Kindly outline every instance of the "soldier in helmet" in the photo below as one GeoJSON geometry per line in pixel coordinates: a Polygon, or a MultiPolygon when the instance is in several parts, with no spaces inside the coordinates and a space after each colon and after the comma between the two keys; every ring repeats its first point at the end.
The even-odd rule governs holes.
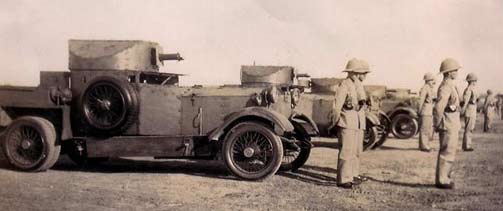
{"type": "Polygon", "coordinates": [[[462,149],[465,151],[473,151],[472,142],[472,133],[475,127],[477,111],[476,112],[477,106],[477,102],[478,96],[475,90],[475,86],[477,81],[477,76],[473,73],[469,73],[466,78],[468,85],[464,91],[463,96],[463,100],[462,98],[461,105],[462,109],[461,110],[465,120],[465,125],[464,129],[462,149]]]}
{"type": "Polygon", "coordinates": [[[487,95],[486,97],[483,112],[484,110],[484,132],[488,132],[491,130],[492,126],[492,122],[495,115],[496,99],[491,89],[487,90],[487,95]]]}
{"type": "Polygon", "coordinates": [[[435,76],[431,73],[426,73],[424,76],[425,85],[420,89],[419,113],[421,118],[419,123],[421,124],[419,138],[419,148],[421,151],[430,152],[431,150],[429,144],[433,137],[433,109],[434,101],[436,98],[436,94],[434,90],[435,80],[435,76]]]}
{"type": "Polygon", "coordinates": [[[365,118],[362,119],[359,113],[360,106],[358,100],[358,83],[361,83],[361,77],[370,71],[366,62],[356,59],[351,59],[347,64],[344,72],[348,72],[348,77],[342,81],[336,91],[333,112],[332,123],[332,127],[337,127],[338,134],[337,135],[341,146],[338,154],[337,181],[338,186],[344,188],[352,188],[354,184],[360,184],[362,181],[354,177],[359,174],[359,160],[357,156],[359,147],[361,147],[363,139],[361,133],[365,128],[365,118]]]}
{"type": "Polygon", "coordinates": [[[440,74],[443,74],[443,80],[438,89],[437,102],[434,108],[434,127],[439,133],[440,144],[436,170],[436,175],[435,179],[436,187],[446,189],[450,189],[454,188],[454,183],[450,176],[453,164],[455,159],[459,136],[458,133],[460,129],[460,103],[458,91],[454,81],[456,80],[458,71],[461,67],[455,59],[448,58],[443,60],[440,66],[440,74]]]}

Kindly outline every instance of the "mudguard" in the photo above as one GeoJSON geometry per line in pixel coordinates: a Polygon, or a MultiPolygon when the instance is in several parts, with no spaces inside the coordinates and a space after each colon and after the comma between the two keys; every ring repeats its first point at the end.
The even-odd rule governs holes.
{"type": "Polygon", "coordinates": [[[289,118],[296,130],[297,131],[301,132],[303,136],[310,136],[310,137],[320,135],[319,130],[315,122],[310,118],[304,114],[295,112],[289,118]]]}
{"type": "Polygon", "coordinates": [[[273,123],[274,128],[274,133],[279,136],[283,136],[284,133],[293,133],[294,129],[295,129],[291,122],[283,115],[275,111],[268,109],[264,107],[248,107],[240,111],[229,114],[225,119],[224,123],[219,127],[210,133],[208,137],[209,140],[218,140],[225,132],[228,129],[240,122],[257,120],[259,121],[273,123]]]}
{"type": "Polygon", "coordinates": [[[380,125],[380,121],[378,116],[379,115],[373,112],[367,112],[366,114],[366,118],[367,122],[370,122],[373,126],[380,125]]]}
{"type": "Polygon", "coordinates": [[[391,122],[391,119],[390,118],[384,111],[380,110],[379,109],[378,113],[380,117],[384,118],[389,122],[391,122]]]}
{"type": "Polygon", "coordinates": [[[409,107],[398,107],[391,111],[388,116],[392,117],[396,115],[397,114],[402,113],[406,113],[412,116],[413,118],[417,119],[418,117],[418,116],[417,112],[413,109],[409,107]]]}

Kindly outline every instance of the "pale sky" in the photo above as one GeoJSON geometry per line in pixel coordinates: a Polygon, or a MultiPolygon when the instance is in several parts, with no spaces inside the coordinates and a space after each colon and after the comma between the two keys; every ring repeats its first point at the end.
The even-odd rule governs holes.
{"type": "Polygon", "coordinates": [[[67,39],[135,39],[155,41],[162,45],[166,52],[180,52],[187,60],[180,62],[166,62],[161,71],[189,74],[181,79],[184,85],[201,84],[206,85],[239,84],[240,65],[289,65],[314,77],[346,77],[342,71],[347,60],[355,57],[367,60],[373,71],[368,77],[367,84],[381,84],[396,88],[410,88],[417,91],[422,84],[422,77],[426,71],[437,73],[442,58],[451,57],[459,61],[463,67],[460,72],[459,88],[464,88],[463,80],[468,72],[475,72],[479,77],[479,91],[489,88],[502,92],[503,68],[503,0],[383,0],[379,1],[335,0],[304,1],[288,0],[234,0],[206,1],[144,0],[140,1],[98,0],[77,1],[65,0],[0,0],[0,83],[16,85],[38,85],[40,70],[67,70],[68,60],[67,39]]]}

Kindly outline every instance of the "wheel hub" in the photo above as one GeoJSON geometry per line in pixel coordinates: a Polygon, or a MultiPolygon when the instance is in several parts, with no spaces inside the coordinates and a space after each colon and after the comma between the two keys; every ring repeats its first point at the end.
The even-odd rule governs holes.
{"type": "Polygon", "coordinates": [[[243,153],[246,158],[250,158],[254,155],[255,151],[253,148],[249,147],[248,147],[244,149],[243,153]]]}
{"type": "Polygon", "coordinates": [[[111,107],[111,103],[110,100],[99,100],[98,103],[99,101],[98,105],[101,110],[105,110],[109,111],[111,107]]]}
{"type": "Polygon", "coordinates": [[[21,143],[21,145],[22,149],[26,150],[30,148],[32,144],[31,140],[24,139],[21,143]]]}

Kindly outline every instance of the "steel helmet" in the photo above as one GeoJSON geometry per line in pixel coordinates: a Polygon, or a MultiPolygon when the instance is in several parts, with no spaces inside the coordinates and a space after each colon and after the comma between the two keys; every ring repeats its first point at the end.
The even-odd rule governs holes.
{"type": "Polygon", "coordinates": [[[354,58],[350,60],[349,60],[346,66],[346,69],[342,72],[347,72],[364,73],[368,73],[370,72],[368,63],[365,61],[354,58]]]}
{"type": "Polygon", "coordinates": [[[429,72],[424,75],[424,80],[427,81],[435,80],[435,75],[433,73],[429,72]]]}
{"type": "Polygon", "coordinates": [[[471,81],[477,81],[478,80],[477,76],[473,73],[469,73],[466,78],[466,81],[470,82],[471,81]]]}
{"type": "Polygon", "coordinates": [[[443,60],[440,66],[440,74],[448,72],[455,71],[461,68],[461,67],[457,61],[451,58],[448,58],[443,60]]]}

